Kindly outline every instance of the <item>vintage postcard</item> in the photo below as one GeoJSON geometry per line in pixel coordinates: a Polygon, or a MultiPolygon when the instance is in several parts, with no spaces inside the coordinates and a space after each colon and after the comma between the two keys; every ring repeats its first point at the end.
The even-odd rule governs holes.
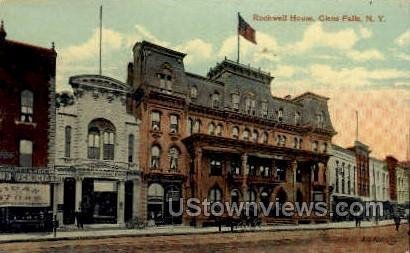
{"type": "Polygon", "coordinates": [[[208,0],[85,0],[0,0],[0,252],[356,252],[410,252],[409,204],[410,172],[410,0],[208,0]]]}

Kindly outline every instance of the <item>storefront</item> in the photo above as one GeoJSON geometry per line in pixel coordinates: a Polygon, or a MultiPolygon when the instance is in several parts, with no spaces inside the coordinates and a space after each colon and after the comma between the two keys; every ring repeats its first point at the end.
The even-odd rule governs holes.
{"type": "Polygon", "coordinates": [[[82,224],[124,224],[137,216],[137,205],[136,200],[139,194],[139,172],[98,162],[98,164],[88,164],[87,166],[65,167],[57,167],[56,171],[58,180],[58,192],[57,197],[58,215],[63,221],[64,225],[76,224],[76,214],[81,213],[82,224]]]}
{"type": "Polygon", "coordinates": [[[52,194],[53,190],[51,177],[49,169],[33,168],[7,167],[0,167],[0,232],[17,232],[40,231],[50,231],[53,217],[52,206],[52,194]]]}

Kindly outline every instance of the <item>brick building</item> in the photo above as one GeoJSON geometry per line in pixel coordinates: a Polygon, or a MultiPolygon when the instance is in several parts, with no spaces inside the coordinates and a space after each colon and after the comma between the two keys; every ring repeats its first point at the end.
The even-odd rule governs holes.
{"type": "MultiPolygon", "coordinates": [[[[140,129],[140,165],[144,175],[142,190],[142,215],[158,223],[189,223],[199,225],[211,222],[212,218],[201,215],[195,218],[185,216],[175,217],[169,214],[168,206],[178,206],[179,197],[187,198],[192,197],[202,200],[206,198],[211,202],[279,202],[324,201],[329,204],[329,190],[327,179],[328,148],[335,133],[330,120],[327,105],[327,98],[308,92],[294,98],[281,98],[272,96],[270,86],[273,77],[269,73],[225,59],[210,70],[206,77],[186,72],[183,63],[185,54],[144,41],[135,45],[133,49],[134,61],[128,65],[128,82],[134,89],[132,108],[137,118],[144,122],[140,129]]],[[[327,221],[329,217],[280,217],[286,220],[327,221]]],[[[263,218],[263,222],[273,222],[280,218],[269,215],[263,218]]]]}
{"type": "Polygon", "coordinates": [[[49,210],[51,201],[50,176],[49,169],[54,161],[55,111],[55,91],[56,53],[53,48],[44,48],[7,39],[5,29],[2,21],[0,28],[0,187],[3,187],[3,195],[13,186],[14,191],[0,198],[0,223],[5,222],[9,225],[20,221],[35,226],[36,221],[40,221],[39,212],[45,213],[49,210]],[[38,196],[25,195],[23,190],[30,189],[34,192],[40,192],[38,196]],[[13,195],[13,200],[7,197],[13,195]],[[13,216],[13,221],[9,220],[13,216]]]}
{"type": "Polygon", "coordinates": [[[358,195],[362,197],[362,200],[369,200],[370,196],[370,183],[369,160],[369,156],[371,152],[371,151],[368,146],[364,144],[359,141],[355,141],[353,147],[347,148],[350,150],[354,152],[356,156],[357,180],[357,191],[358,195]]]}

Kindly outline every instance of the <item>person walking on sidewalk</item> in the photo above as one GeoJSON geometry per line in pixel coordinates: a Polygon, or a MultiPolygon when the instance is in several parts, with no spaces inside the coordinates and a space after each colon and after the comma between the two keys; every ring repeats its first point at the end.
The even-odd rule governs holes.
{"type": "Polygon", "coordinates": [[[399,231],[400,223],[400,215],[396,214],[394,216],[394,222],[396,227],[396,231],[399,231]]]}
{"type": "Polygon", "coordinates": [[[75,212],[75,216],[77,224],[77,228],[83,228],[83,219],[82,215],[83,216],[81,208],[77,208],[79,209],[75,212]]]}

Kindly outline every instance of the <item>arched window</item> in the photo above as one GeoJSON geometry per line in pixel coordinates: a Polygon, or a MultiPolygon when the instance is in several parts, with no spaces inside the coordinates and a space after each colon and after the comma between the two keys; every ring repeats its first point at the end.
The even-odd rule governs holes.
{"type": "Polygon", "coordinates": [[[280,108],[278,111],[278,121],[281,122],[283,121],[284,113],[283,108],[280,108]]]}
{"type": "Polygon", "coordinates": [[[251,112],[251,108],[252,110],[251,105],[251,99],[248,95],[246,98],[245,96],[245,113],[250,114],[251,112]]]}
{"type": "Polygon", "coordinates": [[[257,130],[255,129],[254,131],[253,129],[251,141],[253,142],[257,142],[258,140],[258,135],[259,135],[257,130]]]}
{"type": "Polygon", "coordinates": [[[196,99],[198,95],[198,91],[196,86],[192,86],[190,91],[190,95],[191,99],[196,99]]]}
{"type": "Polygon", "coordinates": [[[239,110],[240,98],[239,94],[235,93],[233,93],[232,95],[231,93],[232,105],[232,109],[237,110],[239,110]]]}
{"type": "Polygon", "coordinates": [[[238,139],[239,137],[239,128],[236,126],[235,125],[232,129],[232,138],[238,139]]]}
{"type": "Polygon", "coordinates": [[[163,186],[157,183],[152,183],[148,188],[147,200],[148,204],[147,207],[148,219],[151,219],[162,218],[163,214],[164,206],[164,190],[163,186]]]}
{"type": "Polygon", "coordinates": [[[208,134],[213,135],[215,135],[215,124],[212,122],[208,124],[208,134]]]}
{"type": "Polygon", "coordinates": [[[132,134],[131,133],[128,137],[128,162],[131,163],[135,160],[133,158],[134,156],[134,135],[132,134]]]}
{"type": "Polygon", "coordinates": [[[221,136],[222,134],[223,128],[222,124],[218,124],[216,128],[216,134],[217,136],[221,136]]]}
{"type": "Polygon", "coordinates": [[[250,134],[250,133],[249,129],[245,129],[242,135],[242,139],[245,140],[249,140],[250,134]]]}
{"type": "Polygon", "coordinates": [[[65,129],[65,157],[69,158],[70,156],[71,158],[71,133],[72,128],[70,126],[66,126],[65,129]]]}
{"type": "Polygon", "coordinates": [[[33,94],[31,91],[27,90],[23,90],[21,93],[21,116],[20,120],[23,122],[33,122],[33,94]]]}
{"type": "Polygon", "coordinates": [[[266,144],[268,143],[268,133],[267,132],[263,132],[261,136],[261,143],[266,144]]]}
{"type": "Polygon", "coordinates": [[[170,169],[173,170],[178,170],[178,163],[179,155],[179,151],[177,147],[171,147],[169,151],[170,165],[170,169]]]}
{"type": "Polygon", "coordinates": [[[153,145],[151,148],[151,168],[154,169],[158,169],[160,166],[160,150],[161,150],[159,146],[157,145],[153,145]]]}
{"type": "Polygon", "coordinates": [[[201,123],[201,121],[199,120],[195,120],[193,126],[193,131],[191,132],[196,133],[200,133],[201,123]]]}
{"type": "Polygon", "coordinates": [[[222,191],[217,187],[212,188],[209,192],[208,197],[209,201],[211,204],[217,202],[221,202],[222,200],[222,191]]]}
{"type": "Polygon", "coordinates": [[[265,100],[261,102],[261,116],[265,118],[267,118],[268,114],[268,102],[265,100]]]}
{"type": "Polygon", "coordinates": [[[324,113],[325,112],[321,111],[317,114],[316,118],[317,116],[317,125],[319,128],[323,128],[324,124],[324,113]]]}
{"type": "Polygon", "coordinates": [[[109,121],[105,119],[96,119],[91,121],[88,127],[88,159],[100,159],[102,152],[104,160],[114,160],[115,142],[115,128],[113,124],[109,121]],[[102,145],[100,144],[102,140],[102,145]]]}
{"type": "Polygon", "coordinates": [[[211,99],[212,107],[216,108],[220,106],[220,100],[219,93],[215,91],[211,96],[211,99]]]}

